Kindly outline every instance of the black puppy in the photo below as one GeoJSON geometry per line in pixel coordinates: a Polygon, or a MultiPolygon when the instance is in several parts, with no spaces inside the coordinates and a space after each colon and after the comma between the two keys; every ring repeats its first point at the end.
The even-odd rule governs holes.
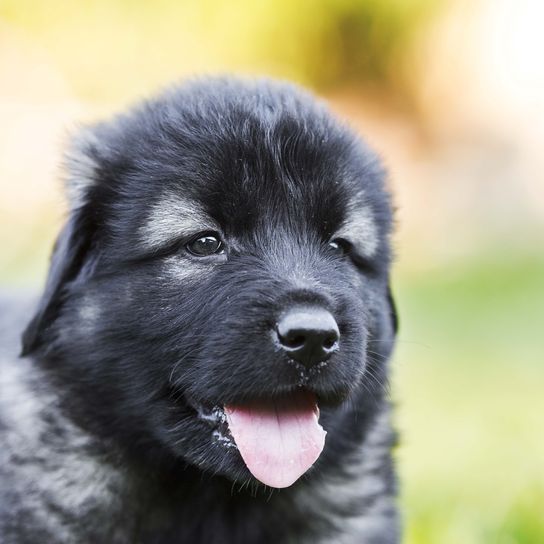
{"type": "Polygon", "coordinates": [[[68,152],[69,218],[56,243],[45,291],[23,336],[23,358],[17,360],[14,331],[26,312],[5,309],[0,374],[0,541],[4,544],[37,543],[313,543],[317,542],[398,543],[394,475],[390,455],[393,440],[384,391],[397,322],[389,290],[391,210],[377,157],[347,128],[337,122],[322,104],[290,85],[261,80],[206,79],[178,87],[108,122],[86,129],[68,152]]]}

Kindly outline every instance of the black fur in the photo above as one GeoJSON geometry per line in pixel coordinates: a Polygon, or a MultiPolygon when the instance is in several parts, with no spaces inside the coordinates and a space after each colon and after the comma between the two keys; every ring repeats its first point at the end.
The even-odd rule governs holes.
{"type": "MultiPolygon", "coordinates": [[[[0,432],[6,433],[8,445],[0,459],[0,476],[9,484],[0,491],[0,541],[10,544],[33,542],[197,543],[334,542],[396,543],[399,538],[390,453],[392,442],[384,390],[397,321],[389,288],[391,210],[381,168],[374,154],[321,104],[293,86],[263,80],[251,82],[227,79],[204,79],[177,87],[106,123],[89,128],[75,143],[68,155],[70,216],[56,243],[45,292],[23,337],[23,360],[15,361],[9,351],[1,365],[18,365],[25,371],[2,383],[4,400],[15,385],[33,395],[42,408],[25,412],[21,427],[40,423],[34,451],[15,451],[16,417],[0,415],[0,432]],[[198,409],[288,394],[301,386],[317,394],[327,439],[325,449],[314,467],[289,489],[267,489],[250,475],[237,450],[213,439],[213,425],[198,415],[198,409]],[[270,335],[281,312],[297,303],[320,305],[333,313],[341,332],[341,347],[322,369],[305,370],[277,351],[270,335]],[[184,246],[199,232],[168,232],[178,218],[163,215],[170,201],[186,207],[178,219],[181,226],[192,209],[213,219],[213,225],[203,224],[200,232],[221,231],[227,252],[202,259],[188,254],[184,246]],[[364,214],[346,255],[331,250],[328,242],[364,214]],[[82,465],[96,468],[96,475],[80,476],[82,465]],[[41,477],[63,484],[39,486],[41,477]],[[72,506],[66,504],[66,494],[72,494],[72,506]],[[148,245],[146,236],[160,239],[148,245]],[[146,227],[155,214],[155,227],[146,227]],[[69,465],[75,452],[78,463],[69,465]]],[[[13,404],[0,402],[1,411],[14,410],[13,404]]]]}

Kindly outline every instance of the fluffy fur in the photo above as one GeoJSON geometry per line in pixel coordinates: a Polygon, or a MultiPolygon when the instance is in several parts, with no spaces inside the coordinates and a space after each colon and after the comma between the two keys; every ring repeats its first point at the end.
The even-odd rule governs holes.
{"type": "Polygon", "coordinates": [[[399,541],[394,475],[390,454],[393,441],[384,389],[397,321],[389,289],[391,210],[378,159],[360,140],[308,94],[290,85],[266,81],[242,81],[225,78],[199,80],[175,88],[111,120],[84,130],[67,153],[69,217],[56,243],[45,290],[23,335],[23,358],[17,358],[17,336],[29,311],[21,301],[2,302],[4,319],[0,376],[0,541],[4,544],[38,543],[291,543],[317,542],[391,544],[399,541]],[[286,394],[302,387],[316,394],[327,435],[325,449],[314,467],[289,489],[268,489],[252,477],[213,414],[217,406],[286,394]],[[322,306],[334,315],[341,333],[340,349],[326,363],[307,369],[278,351],[269,337],[280,312],[298,303],[322,306]],[[189,254],[185,245],[200,233],[217,232],[224,241],[225,252],[203,258],[189,254]],[[331,249],[330,240],[342,239],[345,252],[331,249]]]}

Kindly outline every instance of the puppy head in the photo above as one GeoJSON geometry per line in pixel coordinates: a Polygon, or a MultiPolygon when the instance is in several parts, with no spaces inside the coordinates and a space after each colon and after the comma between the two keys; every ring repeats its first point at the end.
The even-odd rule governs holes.
{"type": "Polygon", "coordinates": [[[257,427],[282,434],[293,416],[302,422],[292,436],[295,451],[304,436],[318,442],[317,407],[328,435],[325,450],[334,448],[345,407],[379,397],[394,336],[394,312],[388,288],[390,208],[379,163],[370,150],[320,104],[293,86],[265,81],[249,82],[211,78],[176,88],[114,119],[86,130],[68,154],[70,217],[56,244],[42,302],[23,339],[23,353],[36,353],[62,382],[71,406],[80,419],[136,450],[178,459],[232,479],[257,479],[280,487],[291,482],[258,475],[248,457],[274,456],[273,444],[259,449],[257,427]],[[269,412],[275,413],[279,428],[267,427],[269,412]]]}

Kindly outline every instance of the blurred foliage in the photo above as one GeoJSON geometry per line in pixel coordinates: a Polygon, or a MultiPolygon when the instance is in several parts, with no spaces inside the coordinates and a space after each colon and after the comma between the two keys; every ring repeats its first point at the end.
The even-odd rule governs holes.
{"type": "MultiPolygon", "coordinates": [[[[405,58],[413,39],[446,0],[264,0],[253,2],[242,0],[202,0],[198,2],[174,0],[100,0],[72,2],[61,0],[3,0],[0,4],[0,19],[28,31],[51,51],[71,80],[76,83],[80,95],[87,98],[99,98],[120,83],[127,87],[126,77],[134,81],[136,90],[142,81],[162,80],[161,74],[177,67],[179,74],[224,68],[254,71],[295,79],[313,87],[326,88],[339,84],[372,83],[383,89],[403,90],[403,70],[406,66],[405,58]]],[[[171,73],[164,73],[164,79],[176,76],[171,73]]]]}
{"type": "Polygon", "coordinates": [[[408,544],[536,544],[544,542],[544,436],[542,432],[542,351],[536,347],[541,333],[544,302],[544,255],[526,255],[510,252],[482,255],[472,260],[437,268],[413,277],[402,276],[397,283],[397,297],[401,320],[401,329],[395,361],[394,396],[397,401],[397,422],[401,437],[401,446],[398,453],[408,544]]]}

